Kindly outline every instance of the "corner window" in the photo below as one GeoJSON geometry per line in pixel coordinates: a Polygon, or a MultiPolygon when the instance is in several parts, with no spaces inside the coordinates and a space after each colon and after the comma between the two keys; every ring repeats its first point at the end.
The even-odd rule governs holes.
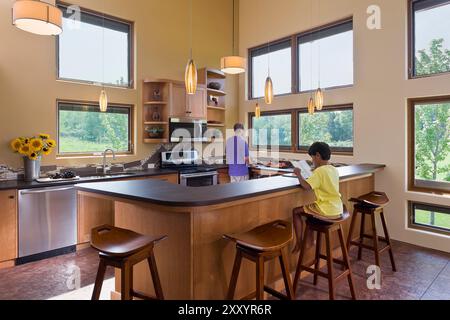
{"type": "Polygon", "coordinates": [[[298,38],[298,45],[299,87],[300,92],[315,90],[320,86],[322,88],[328,88],[353,85],[354,80],[353,61],[353,22],[349,21],[344,23],[309,33],[302,34],[298,38]]]}
{"type": "Polygon", "coordinates": [[[415,99],[410,100],[409,106],[410,156],[409,154],[410,172],[410,189],[416,189],[420,191],[440,191],[446,193],[450,193],[450,97],[437,98],[415,99]]]}
{"type": "Polygon", "coordinates": [[[410,227],[418,229],[422,229],[436,232],[441,233],[450,234],[450,207],[441,206],[419,203],[411,202],[409,203],[410,211],[410,227]]]}
{"type": "Polygon", "coordinates": [[[83,82],[95,84],[99,83],[111,86],[126,87],[133,87],[132,36],[133,24],[116,18],[104,17],[102,13],[97,13],[83,9],[79,14],[69,5],[57,4],[63,13],[63,33],[57,37],[58,79],[83,82]]]}
{"type": "Polygon", "coordinates": [[[353,124],[353,106],[343,106],[341,107],[326,108],[322,111],[317,112],[313,115],[309,115],[306,109],[298,112],[298,150],[307,151],[310,145],[317,141],[320,141],[329,144],[333,152],[340,152],[353,153],[353,139],[354,135],[353,124]]]}
{"type": "Polygon", "coordinates": [[[416,77],[433,75],[448,72],[450,72],[450,0],[411,0],[410,13],[411,18],[410,25],[411,42],[410,63],[410,77],[416,77]]]}
{"type": "Polygon", "coordinates": [[[129,154],[133,152],[132,145],[132,106],[109,105],[107,112],[100,112],[99,104],[90,103],[58,101],[58,155],[92,155],[103,151],[109,147],[118,153],[129,154]]]}
{"type": "Polygon", "coordinates": [[[291,59],[292,55],[291,50],[291,40],[287,40],[281,42],[269,44],[256,49],[250,50],[251,64],[250,68],[251,72],[250,80],[251,86],[251,98],[260,98],[264,96],[265,82],[269,73],[269,65],[270,67],[270,75],[272,79],[274,87],[274,94],[277,95],[291,93],[292,89],[292,72],[291,59]]]}
{"type": "Polygon", "coordinates": [[[291,149],[292,141],[292,114],[285,112],[283,113],[263,113],[260,118],[256,118],[252,113],[250,116],[250,121],[251,135],[251,143],[252,147],[260,147],[269,148],[273,145],[286,149],[291,149]]]}

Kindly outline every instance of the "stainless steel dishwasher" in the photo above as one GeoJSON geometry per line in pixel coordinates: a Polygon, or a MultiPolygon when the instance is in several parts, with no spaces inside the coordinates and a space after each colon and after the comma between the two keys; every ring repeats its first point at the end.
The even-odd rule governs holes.
{"type": "Polygon", "coordinates": [[[57,255],[75,251],[77,239],[77,198],[74,186],[61,186],[24,190],[19,190],[19,215],[18,219],[19,229],[19,258],[16,263],[21,264],[50,257],[57,255]]]}

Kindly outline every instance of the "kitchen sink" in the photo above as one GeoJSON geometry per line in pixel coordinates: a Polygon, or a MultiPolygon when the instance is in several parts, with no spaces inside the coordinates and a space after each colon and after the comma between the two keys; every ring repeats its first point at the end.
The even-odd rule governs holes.
{"type": "Polygon", "coordinates": [[[82,177],[81,179],[89,180],[90,179],[100,179],[118,177],[123,177],[132,176],[136,174],[137,173],[127,172],[115,172],[113,173],[101,174],[97,174],[92,176],[82,177]]]}

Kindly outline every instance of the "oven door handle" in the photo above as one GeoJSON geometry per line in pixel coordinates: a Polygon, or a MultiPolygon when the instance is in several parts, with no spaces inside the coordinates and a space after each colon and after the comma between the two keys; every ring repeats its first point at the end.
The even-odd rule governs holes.
{"type": "Polygon", "coordinates": [[[207,174],[203,173],[199,174],[182,174],[179,176],[183,179],[184,178],[190,178],[205,177],[218,176],[218,172],[214,172],[207,174]]]}

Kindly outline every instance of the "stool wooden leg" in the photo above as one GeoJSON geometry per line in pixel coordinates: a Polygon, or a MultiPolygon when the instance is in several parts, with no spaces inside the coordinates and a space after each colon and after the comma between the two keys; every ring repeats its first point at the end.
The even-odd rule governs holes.
{"type": "Polygon", "coordinates": [[[395,273],[397,271],[393,253],[391,241],[388,231],[387,226],[385,219],[384,212],[382,211],[381,210],[380,215],[384,232],[386,241],[389,246],[389,252],[392,268],[392,269],[395,273]]]}
{"type": "Polygon", "coordinates": [[[308,226],[306,223],[306,226],[303,239],[302,242],[301,250],[299,256],[297,267],[294,279],[294,285],[293,283],[294,288],[294,292],[296,292],[301,273],[303,260],[305,253],[307,238],[310,231],[308,226]]]}
{"type": "Polygon", "coordinates": [[[294,300],[295,296],[291,280],[291,276],[289,270],[289,265],[288,260],[284,251],[285,250],[281,250],[280,254],[279,259],[283,276],[287,296],[289,300],[294,300]]]}
{"type": "Polygon", "coordinates": [[[102,286],[104,280],[104,276],[106,271],[106,264],[103,259],[100,259],[98,270],[95,282],[93,293],[91,299],[92,300],[99,300],[102,286]]]}
{"type": "Polygon", "coordinates": [[[349,251],[351,247],[351,243],[353,239],[352,240],[355,224],[356,226],[356,223],[358,211],[355,209],[352,216],[349,232],[347,240],[347,244],[346,244],[348,252],[349,251]]]}
{"type": "Polygon", "coordinates": [[[124,262],[121,268],[121,300],[131,300],[132,298],[131,294],[132,288],[132,283],[133,279],[132,274],[133,270],[132,267],[128,261],[124,262]]]}
{"type": "Polygon", "coordinates": [[[227,296],[227,300],[233,300],[234,298],[235,291],[239,274],[241,265],[242,257],[241,253],[239,249],[237,249],[235,260],[231,277],[230,282],[229,288],[227,296]]]}
{"type": "Polygon", "coordinates": [[[335,294],[334,290],[335,286],[334,284],[335,278],[334,280],[333,262],[332,245],[331,241],[330,232],[328,229],[326,233],[325,232],[326,242],[327,260],[328,274],[329,288],[329,292],[330,300],[335,300],[335,294]]]}
{"type": "Polygon", "coordinates": [[[364,241],[365,227],[365,213],[363,212],[361,212],[361,218],[360,235],[360,240],[359,238],[360,245],[358,249],[358,260],[361,260],[362,258],[362,245],[364,241]]]}
{"type": "Polygon", "coordinates": [[[342,254],[345,265],[349,272],[348,276],[347,276],[350,289],[352,298],[354,300],[356,300],[356,293],[354,287],[352,273],[348,255],[347,248],[346,249],[342,226],[340,224],[338,231],[339,238],[342,252],[342,254]]]}
{"type": "Polygon", "coordinates": [[[256,300],[263,300],[264,298],[264,257],[260,256],[256,259],[256,300]]]}
{"type": "MultiPolygon", "coordinates": [[[[322,234],[319,232],[317,232],[316,250],[315,255],[315,270],[318,271],[320,267],[320,260],[321,248],[321,244],[322,234]]],[[[318,281],[318,275],[316,272],[314,275],[313,285],[317,285],[318,281]]]]}
{"type": "Polygon", "coordinates": [[[378,236],[376,226],[375,213],[372,213],[371,216],[372,228],[373,240],[375,257],[375,261],[377,266],[381,267],[380,260],[379,251],[378,240],[378,236]]]}
{"type": "Polygon", "coordinates": [[[155,292],[157,299],[162,300],[164,300],[164,297],[159,275],[157,267],[156,261],[153,250],[152,250],[147,260],[149,265],[150,272],[151,274],[155,292]]]}

